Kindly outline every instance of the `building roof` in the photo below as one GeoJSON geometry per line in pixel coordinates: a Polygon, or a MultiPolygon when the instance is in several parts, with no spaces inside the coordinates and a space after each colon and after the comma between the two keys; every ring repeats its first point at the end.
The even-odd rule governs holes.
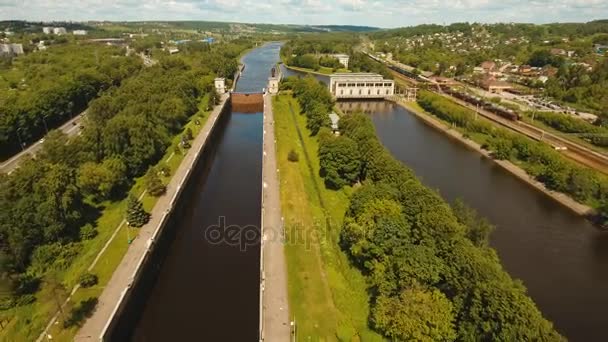
{"type": "Polygon", "coordinates": [[[494,69],[496,67],[496,63],[492,61],[486,61],[482,63],[481,64],[480,66],[484,69],[494,69]]]}
{"type": "Polygon", "coordinates": [[[330,79],[354,80],[379,80],[390,81],[392,82],[393,80],[384,79],[382,75],[373,73],[335,73],[330,75],[330,79]]]}

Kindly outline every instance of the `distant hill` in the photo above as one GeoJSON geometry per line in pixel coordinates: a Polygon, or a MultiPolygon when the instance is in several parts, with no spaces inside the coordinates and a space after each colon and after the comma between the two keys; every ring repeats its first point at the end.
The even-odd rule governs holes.
{"type": "Polygon", "coordinates": [[[310,27],[315,28],[319,28],[334,32],[367,32],[380,30],[380,28],[376,27],[365,26],[343,25],[316,25],[310,27]]]}

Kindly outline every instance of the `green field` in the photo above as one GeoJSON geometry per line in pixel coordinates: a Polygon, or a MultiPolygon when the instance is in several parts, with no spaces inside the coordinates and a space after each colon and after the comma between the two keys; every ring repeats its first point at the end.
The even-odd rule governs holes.
{"type": "MultiPolygon", "coordinates": [[[[85,273],[97,255],[116,230],[124,218],[126,208],[127,198],[117,202],[103,202],[97,206],[103,209],[102,214],[96,222],[96,227],[99,234],[94,239],[83,241],[82,251],[66,270],[56,275],[58,281],[62,283],[66,290],[66,294],[54,297],[46,285],[37,294],[37,300],[33,304],[20,307],[3,312],[4,319],[8,321],[0,331],[0,341],[35,341],[53,315],[57,312],[56,297],[62,302],[66,299],[67,295],[78,282],[79,275],[85,273]]],[[[91,272],[97,275],[100,283],[90,288],[79,288],[72,297],[64,311],[68,316],[71,307],[91,297],[99,297],[107,283],[128,249],[126,225],[122,225],[115,238],[109,245],[91,272]]],[[[172,176],[183,159],[185,154],[178,154],[174,152],[181,139],[181,133],[173,138],[171,145],[156,166],[168,164],[172,176]]],[[[209,112],[204,111],[208,101],[208,94],[200,102],[198,113],[192,116],[183,129],[190,128],[195,136],[200,132],[208,117],[209,112]],[[197,118],[201,124],[194,124],[197,118]]],[[[53,341],[72,341],[78,329],[77,325],[65,330],[61,322],[51,327],[50,332],[53,341]]],[[[129,192],[139,197],[144,191],[143,177],[139,177],[129,192]]],[[[149,195],[144,195],[142,202],[146,210],[150,211],[155,205],[157,198],[149,195]]],[[[131,227],[129,233],[131,239],[136,238],[138,230],[131,227]]],[[[170,177],[162,179],[165,184],[169,182],[170,177]]]]}
{"type": "Polygon", "coordinates": [[[381,337],[369,329],[367,322],[369,311],[367,288],[364,277],[350,265],[349,261],[338,245],[339,233],[353,188],[348,188],[338,191],[325,189],[323,181],[319,174],[318,144],[316,138],[312,137],[306,128],[306,118],[299,114],[300,109],[296,100],[289,95],[281,95],[273,99],[277,144],[277,152],[281,189],[281,202],[287,238],[286,250],[290,309],[291,318],[296,320],[297,328],[297,340],[308,341],[382,341],[381,337]],[[292,148],[299,154],[299,162],[289,162],[286,157],[292,148]],[[290,103],[295,114],[295,123],[290,110],[290,103]],[[298,127],[302,135],[302,140],[298,134],[298,127]]]}

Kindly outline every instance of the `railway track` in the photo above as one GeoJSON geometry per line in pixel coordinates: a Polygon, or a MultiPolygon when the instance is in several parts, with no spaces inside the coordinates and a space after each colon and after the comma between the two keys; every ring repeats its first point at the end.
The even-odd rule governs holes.
{"type": "MultiPolygon", "coordinates": [[[[524,135],[534,140],[545,142],[554,148],[559,149],[559,152],[568,158],[580,164],[597,170],[608,175],[608,156],[602,154],[580,145],[565,138],[560,137],[552,133],[545,131],[527,123],[520,121],[512,121],[480,108],[430,87],[429,90],[447,98],[466,108],[476,111],[482,116],[489,120],[509,129],[524,135]]],[[[390,72],[399,80],[405,82],[409,85],[419,86],[421,82],[389,68],[390,72]]]]}

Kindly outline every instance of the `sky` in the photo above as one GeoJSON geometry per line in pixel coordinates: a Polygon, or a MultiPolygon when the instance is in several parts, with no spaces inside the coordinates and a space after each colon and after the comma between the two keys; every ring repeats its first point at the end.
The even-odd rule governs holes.
{"type": "Polygon", "coordinates": [[[448,24],[454,22],[524,22],[537,23],[560,22],[582,22],[608,18],[608,0],[418,0],[239,0],[21,0],[0,0],[0,20],[16,19],[38,21],[56,21],[71,20],[75,21],[98,20],[130,21],[149,20],[197,20],[260,23],[326,25],[360,25],[382,27],[400,27],[427,23],[448,24]]]}

